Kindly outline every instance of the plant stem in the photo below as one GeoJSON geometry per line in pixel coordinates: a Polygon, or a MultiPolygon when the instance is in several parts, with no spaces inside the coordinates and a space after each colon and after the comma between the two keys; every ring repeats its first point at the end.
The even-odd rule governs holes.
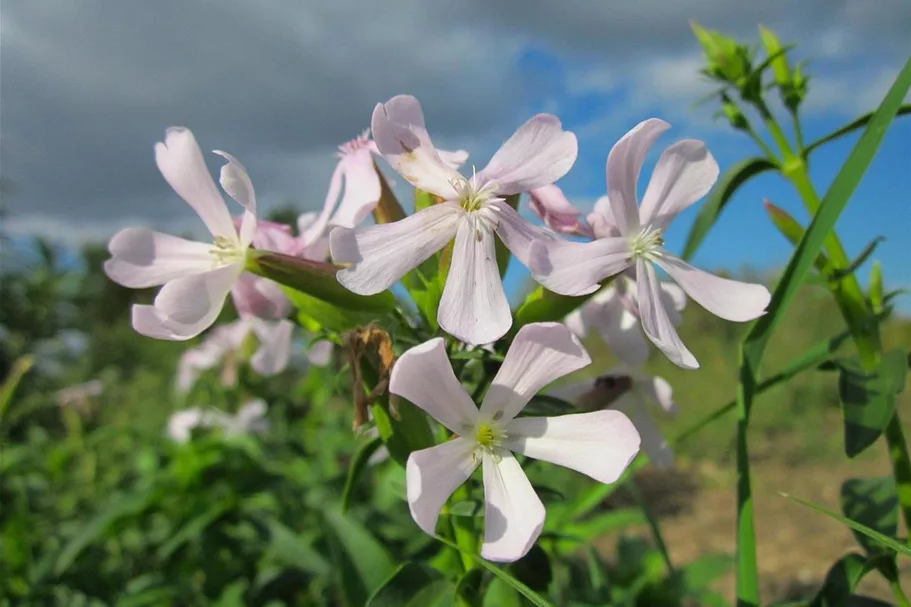
{"type": "Polygon", "coordinates": [[[639,507],[645,516],[657,548],[661,554],[667,568],[669,574],[673,575],[675,572],[658,520],[644,496],[641,492],[633,476],[628,479],[628,487],[639,507]]]}
{"type": "MultiPolygon", "coordinates": [[[[474,561],[469,554],[477,554],[475,531],[472,519],[467,517],[450,516],[453,532],[455,542],[459,548],[459,554],[463,566],[464,572],[469,572],[475,565],[474,561]]],[[[467,485],[462,485],[453,494],[451,500],[453,504],[459,501],[470,499],[470,493],[467,485]]]]}
{"type": "Polygon", "coordinates": [[[748,443],[748,426],[755,386],[755,370],[748,362],[741,347],[740,356],[740,382],[738,387],[737,406],[738,418],[736,438],[737,496],[737,567],[736,594],[738,607],[759,607],[758,570],[755,525],[753,510],[748,443]]]}
{"type": "MultiPolygon", "coordinates": [[[[900,420],[896,411],[885,430],[889,454],[898,493],[900,506],[907,529],[911,530],[911,464],[903,431],[900,420]]],[[[908,540],[911,546],[911,536],[908,540]]]]}

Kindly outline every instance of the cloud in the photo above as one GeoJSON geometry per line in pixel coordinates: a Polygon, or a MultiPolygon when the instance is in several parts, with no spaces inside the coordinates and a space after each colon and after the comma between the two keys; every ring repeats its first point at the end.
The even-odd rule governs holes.
{"type": "MultiPolygon", "coordinates": [[[[171,193],[154,166],[151,147],[169,125],[190,126],[205,149],[223,148],[239,156],[249,169],[265,209],[291,198],[310,210],[322,203],[336,145],[365,129],[374,103],[404,91],[422,100],[433,136],[440,147],[466,147],[478,164],[527,117],[531,106],[565,110],[565,99],[580,98],[575,110],[589,104],[573,121],[596,132],[628,123],[647,109],[675,119],[686,114],[702,86],[695,72],[699,59],[689,26],[690,18],[753,39],[759,21],[835,61],[851,52],[875,58],[903,54],[911,19],[900,0],[818,0],[739,3],[722,0],[556,3],[551,0],[468,0],[463,3],[431,3],[420,0],[391,0],[378,4],[349,0],[321,3],[226,0],[131,2],[84,0],[77,4],[61,1],[5,3],[0,28],[0,53],[3,63],[0,165],[17,188],[3,197],[13,225],[72,239],[74,234],[99,235],[131,219],[162,226],[192,221],[192,212],[171,193]],[[560,57],[559,97],[524,72],[518,59],[531,47],[560,57]],[[588,102],[599,95],[613,97],[601,107],[588,102]]],[[[834,87],[821,76],[822,97],[834,98],[834,87]]]]}

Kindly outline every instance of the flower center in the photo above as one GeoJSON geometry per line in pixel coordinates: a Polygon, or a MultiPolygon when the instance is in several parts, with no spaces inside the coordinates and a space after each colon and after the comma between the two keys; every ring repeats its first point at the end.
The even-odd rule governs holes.
{"type": "Polygon", "coordinates": [[[632,239],[631,244],[632,253],[634,258],[640,258],[651,261],[660,256],[661,250],[665,243],[661,229],[649,227],[645,227],[637,236],[632,239]]]}
{"type": "Polygon", "coordinates": [[[506,433],[498,426],[492,423],[486,422],[482,422],[475,427],[475,439],[477,443],[477,447],[472,454],[473,461],[477,462],[481,451],[485,451],[492,455],[495,459],[499,457],[498,451],[507,437],[506,433]]]}
{"type": "Polygon", "coordinates": [[[210,253],[214,258],[218,267],[240,262],[245,259],[246,252],[240,247],[236,241],[222,236],[215,236],[214,248],[210,249],[210,253]]]}
{"type": "Polygon", "coordinates": [[[494,182],[489,181],[483,184],[479,184],[477,173],[473,170],[473,176],[469,179],[462,177],[458,180],[452,182],[452,185],[458,194],[459,198],[459,203],[462,209],[469,213],[478,211],[484,208],[490,202],[498,198],[496,195],[499,186],[494,182]]]}

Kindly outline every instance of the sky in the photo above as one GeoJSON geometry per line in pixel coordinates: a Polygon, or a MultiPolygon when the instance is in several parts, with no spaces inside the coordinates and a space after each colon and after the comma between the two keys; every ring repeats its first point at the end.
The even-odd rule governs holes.
{"type": "MultiPolygon", "coordinates": [[[[334,165],[336,146],[367,128],[374,105],[402,92],[415,95],[423,105],[430,132],[438,148],[466,148],[478,170],[521,123],[540,110],[556,114],[579,138],[579,157],[572,171],[558,183],[575,203],[586,209],[605,191],[604,163],[612,144],[640,121],[657,115],[673,124],[650,155],[646,173],[663,148],[679,138],[704,139],[723,170],[758,151],[749,139],[712,117],[715,106],[693,104],[713,87],[700,78],[701,52],[689,28],[690,19],[756,43],[759,22],[771,28],[786,42],[797,42],[794,58],[810,58],[811,90],[804,108],[806,140],[814,140],[877,105],[911,52],[911,13],[905,0],[820,0],[745,2],[722,0],[597,0],[467,0],[457,3],[398,0],[371,3],[349,0],[315,3],[268,0],[46,1],[6,0],[0,21],[0,173],[11,186],[3,195],[4,231],[20,237],[38,233],[66,246],[105,240],[123,226],[144,225],[179,234],[204,234],[202,224],[168,187],[155,167],[152,149],[170,125],[191,127],[204,150],[223,149],[237,156],[248,168],[264,211],[292,201],[303,211],[321,207],[334,165]]],[[[877,250],[889,287],[911,286],[911,118],[898,119],[837,228],[851,256],[879,235],[887,239],[877,250]]],[[[792,189],[778,177],[763,175],[742,188],[693,261],[702,268],[775,270],[786,263],[791,248],[767,220],[761,201],[768,198],[806,222],[807,215],[792,189]]],[[[857,139],[851,136],[813,155],[811,171],[823,193],[857,139]]],[[[680,250],[698,205],[680,217],[667,236],[670,250],[680,250]]],[[[510,284],[519,284],[523,273],[511,272],[510,284]]],[[[219,158],[209,155],[210,166],[216,175],[219,158]]]]}

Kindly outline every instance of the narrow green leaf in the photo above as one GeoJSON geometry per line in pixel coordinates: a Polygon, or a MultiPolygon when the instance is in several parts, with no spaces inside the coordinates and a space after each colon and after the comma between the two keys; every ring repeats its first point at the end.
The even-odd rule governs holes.
{"type": "MultiPolygon", "coordinates": [[[[848,518],[889,537],[895,537],[898,531],[899,503],[895,480],[891,475],[886,477],[863,479],[851,479],[844,482],[841,488],[841,506],[843,514],[848,518]]],[[[855,531],[854,535],[861,546],[869,553],[882,549],[866,536],[855,531]]]]}
{"type": "Polygon", "coordinates": [[[475,605],[480,592],[481,586],[484,580],[484,570],[476,567],[469,570],[460,577],[455,588],[455,595],[453,605],[459,605],[460,600],[466,605],[475,605]]]}
{"type": "Polygon", "coordinates": [[[526,598],[534,605],[538,607],[553,607],[550,603],[527,586],[499,567],[488,562],[479,555],[466,551],[461,550],[456,544],[447,539],[437,536],[437,540],[458,551],[465,554],[479,565],[501,580],[526,598]]]}
{"type": "Polygon", "coordinates": [[[265,555],[268,560],[284,567],[295,567],[301,570],[315,575],[322,576],[330,574],[332,570],[332,566],[327,559],[313,548],[310,542],[294,531],[275,519],[269,519],[265,522],[269,537],[265,555]]]}
{"type": "MultiPolygon", "coordinates": [[[[765,199],[764,204],[765,208],[773,223],[779,231],[792,245],[797,246],[803,237],[806,231],[804,227],[791,215],[784,210],[765,199]]],[[[814,265],[817,270],[821,273],[825,273],[829,265],[829,261],[825,254],[821,252],[817,255],[814,265]]]]}
{"type": "Polygon", "coordinates": [[[884,305],[884,292],[882,266],[878,260],[875,260],[872,267],[870,280],[869,299],[874,313],[879,314],[883,311],[884,305]]]}
{"type": "Polygon", "coordinates": [[[866,262],[881,242],[885,241],[885,237],[880,236],[871,241],[853,261],[845,268],[835,270],[831,276],[831,280],[839,280],[852,274],[862,265],[866,262]]]}
{"type": "Polygon", "coordinates": [[[24,356],[17,359],[13,364],[5,380],[0,388],[0,424],[2,424],[6,412],[11,404],[13,396],[21,381],[25,374],[30,370],[34,363],[34,358],[31,356],[24,356]]]}
{"type": "Polygon", "coordinates": [[[845,453],[849,458],[853,458],[875,442],[889,423],[894,412],[897,398],[904,388],[907,365],[907,355],[903,350],[895,349],[883,356],[877,368],[871,372],[865,372],[860,363],[859,359],[855,357],[839,363],[840,369],[838,385],[839,396],[842,404],[845,431],[844,438],[845,453]]]}
{"type": "Polygon", "coordinates": [[[890,548],[898,553],[911,558],[911,549],[903,544],[875,530],[822,507],[785,493],[781,493],[782,496],[823,514],[837,521],[862,534],[884,546],[890,548]]]}
{"type": "Polygon", "coordinates": [[[206,529],[234,507],[235,503],[233,499],[224,499],[215,503],[204,512],[193,518],[172,535],[165,543],[160,546],[157,552],[158,558],[167,559],[180,548],[203,534],[206,529]]]}
{"type": "Polygon", "coordinates": [[[357,605],[365,604],[368,598],[390,578],[395,570],[395,565],[390,555],[372,534],[359,523],[339,511],[330,508],[325,513],[324,518],[333,537],[337,542],[343,554],[339,564],[339,573],[342,579],[342,583],[350,602],[357,605]]]}
{"type": "Polygon", "coordinates": [[[739,187],[755,176],[776,168],[775,164],[765,158],[755,157],[740,162],[731,167],[720,177],[707,200],[703,204],[691,229],[684,247],[682,258],[686,260],[691,259],[739,187]]]}
{"type": "Polygon", "coordinates": [[[339,268],[330,263],[314,261],[262,250],[253,250],[247,255],[246,270],[302,292],[347,310],[370,312],[391,312],[396,304],[394,296],[388,291],[368,296],[357,295],[344,287],[337,281],[335,275],[339,268]]]}
{"type": "Polygon", "coordinates": [[[82,552],[90,545],[104,538],[114,524],[122,518],[137,515],[145,509],[149,503],[152,493],[151,488],[124,495],[114,495],[107,505],[98,515],[83,526],[79,532],[64,547],[57,557],[53,570],[54,576],[59,576],[64,573],[82,552]]]}
{"type": "Polygon", "coordinates": [[[399,566],[394,572],[370,597],[366,603],[366,607],[430,607],[435,606],[442,607],[451,604],[454,587],[437,572],[431,568],[412,562],[407,562],[399,566]]]}
{"type": "Polygon", "coordinates": [[[348,511],[356,482],[366,467],[371,456],[384,444],[380,437],[375,437],[369,441],[360,445],[350,463],[348,473],[343,491],[341,505],[341,510],[343,514],[348,511]]]}
{"type": "MultiPolygon", "coordinates": [[[[875,112],[871,112],[861,116],[849,123],[824,136],[808,145],[805,150],[806,155],[810,153],[825,144],[838,139],[864,127],[870,122],[875,114],[875,112]]],[[[905,104],[900,106],[896,113],[896,117],[911,113],[911,104],[905,104]]]]}

